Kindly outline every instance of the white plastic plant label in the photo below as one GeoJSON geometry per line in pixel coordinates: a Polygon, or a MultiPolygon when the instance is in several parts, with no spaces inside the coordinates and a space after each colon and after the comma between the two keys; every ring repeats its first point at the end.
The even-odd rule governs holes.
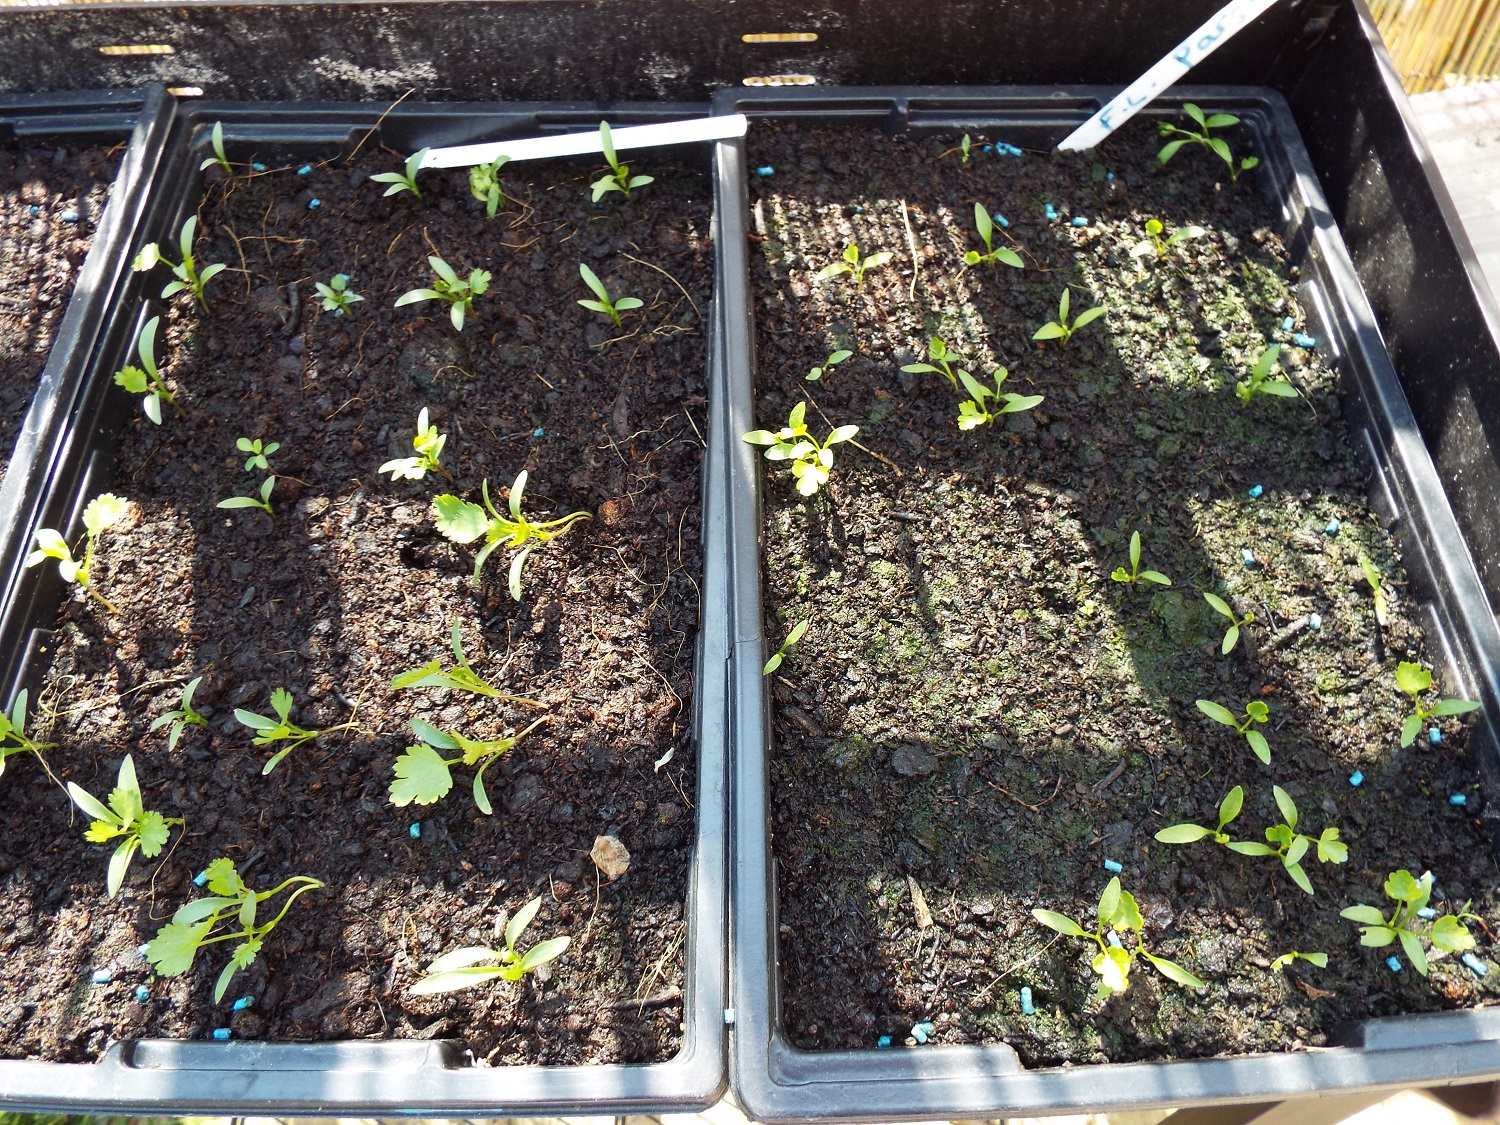
{"type": "MultiPolygon", "coordinates": [[[[421,163],[420,168],[459,168],[491,163],[502,155],[513,161],[542,159],[603,152],[600,133],[596,128],[588,132],[430,149],[421,163]]],[[[745,136],[748,122],[744,114],[728,115],[611,129],[612,146],[618,150],[731,139],[745,136]]]]}
{"type": "Polygon", "coordinates": [[[1232,0],[1213,16],[1058,145],[1059,151],[1076,151],[1094,148],[1160,94],[1250,22],[1271,8],[1279,0],[1232,0]]]}

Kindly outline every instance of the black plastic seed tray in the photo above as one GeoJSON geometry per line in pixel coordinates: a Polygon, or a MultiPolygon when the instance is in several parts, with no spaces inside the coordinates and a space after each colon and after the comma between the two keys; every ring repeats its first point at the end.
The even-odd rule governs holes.
{"type": "MultiPolygon", "coordinates": [[[[757,1121],[922,1119],[1027,1116],[1275,1100],[1317,1092],[1389,1089],[1480,1081],[1500,1074],[1500,1015],[1479,1010],[1375,1020],[1343,1029],[1334,1048],[1305,1053],[1027,1070],[1007,1045],[812,1052],[797,1049],[783,1036],[780,1021],[776,871],[769,826],[770,699],[761,665],[775,645],[764,637],[760,587],[760,472],[756,448],[733,440],[727,444],[733,609],[733,883],[731,897],[734,1086],[748,1115],[757,1121]]],[[[1346,393],[1351,436],[1369,470],[1372,503],[1393,525],[1443,680],[1485,703],[1487,716],[1500,715],[1500,637],[1476,569],[1285,100],[1272,90],[1251,87],[1176,88],[1157,106],[1178,108],[1184,100],[1240,115],[1255,134],[1260,189],[1280,204],[1282,232],[1301,271],[1301,300],[1346,393]]],[[[1053,145],[1101,106],[1114,90],[1063,88],[831,89],[720,93],[714,111],[768,118],[916,133],[979,131],[1036,149],[1053,145]]],[[[719,144],[719,293],[727,376],[721,429],[733,436],[754,429],[755,339],[746,247],[747,199],[743,141],[719,144]]],[[[1469,744],[1489,786],[1500,780],[1495,729],[1489,718],[1478,723],[1469,744]]],[[[1421,396],[1420,372],[1407,372],[1409,392],[1421,396]]]]}
{"type": "Polygon", "coordinates": [[[126,143],[120,168],[55,338],[30,408],[22,423],[0,491],[0,651],[16,650],[23,630],[17,617],[9,612],[19,555],[24,553],[53,464],[52,449],[71,420],[82,375],[100,343],[102,322],[113,300],[129,281],[128,247],[150,199],[150,187],[158,172],[174,100],[158,86],[142,90],[19,96],[0,98],[0,138],[55,137],[73,143],[126,143]]]}
{"type": "MultiPolygon", "coordinates": [[[[639,1065],[478,1067],[461,1041],[353,1041],[296,1043],[148,1040],[116,1043],[96,1065],[0,1060],[0,1105],[16,1110],[87,1113],[475,1117],[645,1112],[701,1108],[716,1103],[726,1086],[726,974],[728,621],[713,609],[728,604],[723,433],[712,405],[702,477],[704,568],[693,721],[698,751],[697,822],[687,899],[682,1049],[670,1061],[639,1065]]],[[[47,472],[28,487],[27,524],[79,532],[83,499],[109,486],[116,438],[138,404],[112,383],[112,373],[131,356],[136,332],[148,313],[147,275],[128,273],[129,259],[146,241],[168,242],[199,202],[210,125],[220,121],[231,160],[292,161],[330,159],[348,153],[364,139],[399,150],[596,129],[601,117],[618,126],[704,115],[704,105],[458,104],[436,106],[198,103],[153,130],[152,141],[163,148],[162,170],[143,209],[110,245],[126,268],[95,313],[98,346],[49,390],[69,423],[36,442],[47,472]]],[[[37,672],[62,591],[52,566],[15,573],[0,658],[6,697],[37,672]]],[[[724,364],[709,359],[709,400],[719,403],[724,364]]],[[[711,145],[695,146],[705,168],[712,157],[711,145]]]]}

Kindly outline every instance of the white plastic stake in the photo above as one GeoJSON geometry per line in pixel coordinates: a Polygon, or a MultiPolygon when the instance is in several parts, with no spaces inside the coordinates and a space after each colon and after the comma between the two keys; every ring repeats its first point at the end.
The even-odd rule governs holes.
{"type": "Polygon", "coordinates": [[[1279,0],[1233,0],[1058,145],[1060,152],[1092,149],[1246,25],[1272,7],[1279,0]]]}
{"type": "MultiPolygon", "coordinates": [[[[430,149],[420,166],[424,169],[468,167],[491,162],[503,155],[514,161],[542,159],[602,152],[599,130],[589,132],[430,149]]],[[[612,145],[618,150],[730,139],[745,136],[748,122],[744,114],[736,114],[611,129],[612,145]]]]}

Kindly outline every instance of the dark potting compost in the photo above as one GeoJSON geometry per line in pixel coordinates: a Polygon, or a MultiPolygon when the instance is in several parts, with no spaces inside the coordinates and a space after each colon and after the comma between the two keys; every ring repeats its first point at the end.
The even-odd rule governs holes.
{"type": "MultiPolygon", "coordinates": [[[[1339,1021],[1484,1004],[1495,998],[1496,865],[1475,815],[1482,799],[1460,715],[1426,719],[1411,746],[1399,746],[1411,704],[1394,677],[1402,661],[1433,669],[1394,540],[1369,508],[1336,383],[1297,297],[1297,277],[1253,177],[1193,144],[1161,166],[1154,122],[1133,125],[1093,155],[1055,155],[959,141],[758,122],[748,144],[759,426],[776,432],[801,401],[813,438],[858,425],[854,439],[834,445],[829,483],[805,498],[784,461],[764,461],[763,576],[770,652],[803,620],[808,631],[771,674],[773,831],[777,861],[784,1027],[795,1046],[814,1049],[1008,1041],[1029,1067],[1321,1047],[1339,1021]],[[1472,964],[1436,953],[1424,978],[1400,942],[1369,949],[1341,910],[1362,903],[1392,912],[1383,884],[1397,870],[1433,874],[1432,921],[1471,905],[1472,964]],[[1061,911],[1093,932],[1096,905],[1114,877],[1137,899],[1145,947],[1202,979],[1203,988],[1175,983],[1138,958],[1125,991],[1096,998],[1095,944],[1042,926],[1032,910],[1061,911]],[[1225,835],[1261,845],[1284,814],[1273,786],[1297,809],[1296,832],[1348,846],[1345,863],[1311,846],[1300,865],[1315,893],[1305,894],[1275,855],[1243,855],[1210,839],[1172,846],[1157,832],[1188,821],[1214,829],[1219,803],[1240,786],[1244,807],[1225,835]],[[1002,391],[1042,401],[960,430],[960,406],[1003,365],[1002,391]],[[1238,390],[1273,343],[1280,350],[1263,373],[1290,384],[1243,400],[1238,390]],[[974,205],[990,216],[992,245],[1018,254],[1023,268],[985,261],[974,205]],[[1266,739],[1266,765],[1242,734],[1205,714],[1200,699],[1266,739]],[[1106,308],[1069,338],[1037,331],[1106,308]],[[1140,535],[1139,567],[1170,581],[1130,580],[1132,534],[1140,535]],[[1241,625],[1227,653],[1229,620],[1204,595],[1214,595],[1241,625]],[[853,269],[828,275],[852,243],[853,269]],[[1328,960],[1277,963],[1294,950],[1328,960]]],[[[1247,131],[1226,127],[1237,160],[1250,151],[1247,131]]],[[[1421,704],[1462,693],[1440,677],[1421,704]]]]}
{"type": "MultiPolygon", "coordinates": [[[[32,720],[55,749],[10,758],[0,792],[0,813],[12,829],[0,858],[7,917],[0,1001],[6,1055],[65,1061],[96,1059],[111,1040],[130,1038],[461,1038],[483,1064],[654,1062],[681,1045],[685,889],[694,824],[693,657],[699,607],[699,470],[705,421],[703,316],[710,289],[710,189],[706,174],[663,155],[631,161],[650,187],[591,203],[587,163],[517,164],[501,171],[508,200],[490,220],[463,171],[419,173],[419,192],[387,196],[371,176],[401,168],[399,155],[367,149],[349,161],[208,173],[194,252],[196,267],[228,266],[205,286],[206,312],[186,292],[160,303],[155,355],[172,395],[157,426],[126,396],[113,478],[95,485],[129,501],[128,518],[100,535],[89,578],[115,613],[74,585],[48,645],[32,720]],[[213,989],[233,945],[206,945],[187,975],[155,976],[141,949],[182,905],[207,894],[193,880],[221,856],[258,892],[300,875],[324,884],[298,898],[218,1004],[213,989]],[[59,779],[104,799],[126,754],[132,754],[146,807],[183,820],[157,859],[136,858],[117,899],[104,897],[108,847],[92,847],[59,779]],[[525,469],[524,514],[536,523],[582,510],[591,516],[529,554],[519,603],[508,592],[509,549],[501,545],[472,584],[476,552],[437,533],[433,497],[448,493],[508,515],[507,491],[525,469]],[[453,788],[436,803],[392,806],[393,764],[418,740],[411,719],[479,741],[509,738],[535,724],[484,776],[491,816],[475,807],[472,765],[452,765],[453,788]],[[567,951],[526,978],[428,997],[410,993],[431,960],[460,947],[504,948],[504,925],[538,895],[542,904],[518,948],[568,935],[567,951]],[[400,294],[435,284],[429,256],[494,275],[456,332],[444,300],[393,307],[400,294]],[[291,722],[324,733],[261,774],[279,745],[254,746],[235,709],[270,717],[277,688],[292,694],[291,722]],[[473,672],[517,701],[428,686],[394,691],[391,679],[433,661],[449,669],[454,622],[473,672]],[[379,466],[412,455],[419,411],[445,436],[440,471],[394,482],[379,466]],[[168,749],[168,729],[148,730],[201,675],[192,705],[208,719],[168,749]],[[584,307],[583,262],[615,297],[640,298],[619,325],[584,307]],[[326,309],[315,285],[347,275],[348,316],[326,309]],[[237,495],[258,498],[271,476],[271,511],[216,506],[237,495]],[[252,465],[237,439],[262,442],[268,466],[252,465]]],[[[160,232],[162,254],[177,262],[177,230],[160,232]]],[[[151,294],[172,277],[157,266],[151,294]]]]}
{"type": "Polygon", "coordinates": [[[5,473],[21,422],[27,410],[102,212],[118,165],[118,149],[96,146],[76,149],[33,141],[0,145],[0,479],[5,473]]]}

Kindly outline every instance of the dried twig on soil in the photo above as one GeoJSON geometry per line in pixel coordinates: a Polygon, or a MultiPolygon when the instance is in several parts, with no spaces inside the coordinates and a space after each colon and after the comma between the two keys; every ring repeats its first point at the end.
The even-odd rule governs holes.
{"type": "Polygon", "coordinates": [[[1046,800],[1035,805],[1028,803],[997,784],[986,781],[986,785],[1033,812],[1038,812],[1041,808],[1055,800],[1059,793],[1063,777],[1060,773],[1052,793],[1046,800]]]}

